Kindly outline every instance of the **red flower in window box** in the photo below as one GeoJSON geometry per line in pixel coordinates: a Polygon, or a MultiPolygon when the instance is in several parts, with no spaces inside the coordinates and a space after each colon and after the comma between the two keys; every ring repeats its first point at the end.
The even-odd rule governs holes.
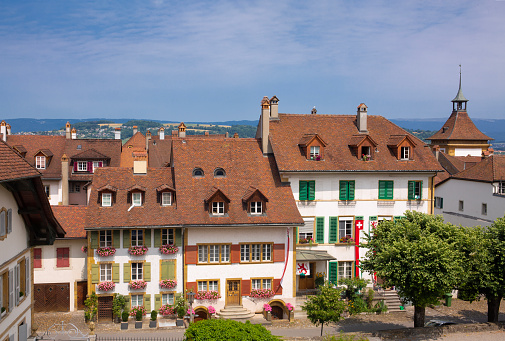
{"type": "Polygon", "coordinates": [[[148,249],[146,246],[131,246],[128,251],[131,255],[136,255],[134,256],[143,255],[146,253],[147,253],[148,249]]]}
{"type": "Polygon", "coordinates": [[[133,280],[135,281],[131,281],[130,284],[129,283],[131,289],[144,289],[146,287],[147,283],[146,281],[142,280],[133,280]]]}
{"type": "Polygon", "coordinates": [[[165,244],[161,246],[160,245],[159,251],[163,254],[173,254],[177,253],[179,249],[178,248],[177,246],[169,244],[165,244]]]}
{"type": "Polygon", "coordinates": [[[210,290],[212,291],[200,291],[196,293],[195,298],[195,299],[204,300],[210,300],[217,299],[221,298],[220,294],[216,291],[214,290],[210,290]]]}
{"type": "Polygon", "coordinates": [[[275,294],[273,290],[269,289],[252,289],[250,295],[248,296],[255,298],[270,298],[274,296],[275,296],[275,294]]]}
{"type": "Polygon", "coordinates": [[[165,279],[167,280],[161,280],[159,283],[160,287],[163,288],[170,289],[176,287],[177,283],[177,281],[169,279],[165,279]]]}
{"type": "Polygon", "coordinates": [[[116,253],[116,249],[113,247],[100,247],[96,250],[96,254],[102,257],[106,257],[114,255],[116,253]]]}
{"type": "Polygon", "coordinates": [[[109,291],[114,290],[115,286],[115,283],[111,281],[104,281],[106,282],[102,282],[97,285],[97,289],[103,291],[109,291]]]}

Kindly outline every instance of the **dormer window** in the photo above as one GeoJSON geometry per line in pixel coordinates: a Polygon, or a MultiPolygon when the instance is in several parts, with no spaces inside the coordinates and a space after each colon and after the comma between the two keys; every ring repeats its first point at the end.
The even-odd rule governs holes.
{"type": "Polygon", "coordinates": [[[369,161],[374,159],[374,150],[378,144],[372,138],[370,135],[360,134],[358,135],[353,135],[349,142],[349,146],[351,150],[352,154],[356,156],[358,160],[365,161],[369,161]]]}
{"type": "Polygon", "coordinates": [[[36,168],[39,169],[45,169],[46,167],[46,157],[44,156],[36,156],[36,168]]]}
{"type": "Polygon", "coordinates": [[[162,206],[168,206],[172,205],[172,193],[170,192],[163,192],[162,195],[162,206]]]}
{"type": "Polygon", "coordinates": [[[142,204],[142,193],[138,192],[134,192],[133,194],[132,192],[132,202],[133,206],[141,206],[142,204]]]}
{"type": "Polygon", "coordinates": [[[102,193],[101,196],[101,201],[102,207],[108,207],[112,206],[112,193],[102,193]]]}
{"type": "Polygon", "coordinates": [[[202,169],[200,168],[195,168],[193,171],[193,177],[203,177],[204,175],[204,173],[202,169]]]}
{"type": "Polygon", "coordinates": [[[313,159],[317,159],[315,158],[320,157],[320,146],[311,146],[310,149],[310,158],[313,159]]]}
{"type": "Polygon", "coordinates": [[[221,177],[225,177],[226,175],[225,171],[223,170],[225,169],[220,168],[216,168],[214,172],[214,177],[218,178],[221,177]]]}
{"type": "Polygon", "coordinates": [[[103,162],[101,161],[94,161],[93,164],[93,174],[95,170],[95,169],[99,168],[103,166],[103,162]]]}
{"type": "Polygon", "coordinates": [[[212,214],[215,215],[224,215],[225,212],[224,207],[224,202],[212,202],[212,214]]]}
{"type": "Polygon", "coordinates": [[[262,202],[260,201],[254,201],[250,202],[250,214],[253,215],[258,215],[262,214],[262,202]]]}
{"type": "Polygon", "coordinates": [[[307,134],[303,135],[298,144],[301,149],[303,154],[306,156],[307,160],[311,160],[318,161],[322,160],[324,157],[324,147],[328,144],[317,134],[307,134]]]}
{"type": "Polygon", "coordinates": [[[406,146],[408,147],[401,147],[400,156],[401,159],[404,160],[408,160],[410,157],[410,147],[406,146]]]}
{"type": "Polygon", "coordinates": [[[85,161],[77,161],[77,171],[87,172],[86,171],[88,170],[87,166],[87,162],[85,161]]]}

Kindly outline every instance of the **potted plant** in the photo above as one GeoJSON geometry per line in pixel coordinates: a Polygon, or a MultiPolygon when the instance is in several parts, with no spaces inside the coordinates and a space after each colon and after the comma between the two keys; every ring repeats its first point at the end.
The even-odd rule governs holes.
{"type": "Polygon", "coordinates": [[[184,322],[183,319],[186,313],[187,307],[185,300],[183,297],[178,297],[175,303],[175,310],[177,315],[176,326],[184,326],[184,322]]]}
{"type": "Polygon", "coordinates": [[[209,291],[200,291],[196,293],[195,298],[195,299],[202,300],[213,300],[221,298],[220,294],[216,291],[215,290],[211,290],[209,291]]]}
{"type": "Polygon", "coordinates": [[[209,319],[211,319],[215,316],[214,315],[216,312],[215,308],[212,306],[210,306],[208,307],[209,319]]]}
{"type": "Polygon", "coordinates": [[[252,289],[250,295],[248,296],[255,298],[267,298],[267,299],[272,297],[275,296],[275,292],[273,290],[269,289],[252,289]]]}
{"type": "Polygon", "coordinates": [[[286,307],[288,311],[288,316],[289,322],[293,322],[294,320],[294,306],[292,304],[288,303],[287,302],[286,307]]]}
{"type": "Polygon", "coordinates": [[[126,304],[124,296],[120,294],[116,293],[115,292],[113,299],[112,306],[113,314],[115,319],[115,323],[119,323],[121,319],[123,310],[124,310],[126,304]]]}
{"type": "Polygon", "coordinates": [[[128,328],[128,322],[129,312],[125,310],[123,310],[121,318],[122,316],[121,330],[127,330],[128,328]]]}
{"type": "Polygon", "coordinates": [[[267,321],[271,321],[271,314],[272,308],[269,304],[265,303],[267,304],[264,304],[263,309],[264,307],[264,311],[265,317],[267,321]]]}
{"type": "Polygon", "coordinates": [[[142,327],[142,312],[141,310],[137,310],[135,314],[135,320],[136,320],[135,324],[135,328],[137,329],[141,329],[142,327]]]}
{"type": "Polygon", "coordinates": [[[168,289],[172,289],[172,288],[176,287],[177,283],[177,281],[172,279],[163,279],[165,280],[160,280],[159,284],[160,288],[168,289]]]}
{"type": "Polygon", "coordinates": [[[24,292],[20,291],[19,293],[19,297],[23,297],[24,296],[24,292]]]}
{"type": "Polygon", "coordinates": [[[86,299],[84,303],[87,308],[87,312],[89,313],[89,320],[91,321],[95,321],[98,309],[98,298],[95,292],[91,292],[93,293],[86,299]]]}
{"type": "Polygon", "coordinates": [[[151,318],[149,324],[149,328],[156,328],[157,326],[157,314],[158,314],[156,310],[152,310],[151,313],[151,318]]]}
{"type": "Polygon", "coordinates": [[[142,280],[133,280],[135,281],[131,281],[130,284],[129,283],[131,289],[144,289],[146,287],[147,283],[146,281],[142,280]]]}
{"type": "Polygon", "coordinates": [[[115,283],[111,281],[104,281],[106,282],[101,282],[97,285],[97,289],[101,291],[110,291],[114,290],[115,286],[115,283]]]}

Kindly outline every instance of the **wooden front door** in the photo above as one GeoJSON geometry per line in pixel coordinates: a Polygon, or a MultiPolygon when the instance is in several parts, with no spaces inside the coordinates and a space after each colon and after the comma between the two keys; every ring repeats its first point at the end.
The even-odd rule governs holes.
{"type": "Polygon", "coordinates": [[[240,280],[227,280],[226,305],[229,306],[236,306],[241,304],[240,299],[241,299],[240,286],[240,280]]]}
{"type": "Polygon", "coordinates": [[[70,287],[69,283],[57,283],[53,284],[38,284],[34,285],[34,289],[35,293],[34,298],[35,302],[34,309],[37,312],[62,311],[69,311],[70,307],[70,287]]]}
{"type": "Polygon", "coordinates": [[[113,297],[111,296],[101,296],[103,297],[98,297],[98,321],[111,321],[113,320],[113,316],[112,305],[113,297]]]}
{"type": "Polygon", "coordinates": [[[314,289],[315,289],[315,263],[310,263],[310,275],[306,276],[299,276],[299,290],[314,289]]]}
{"type": "Polygon", "coordinates": [[[85,305],[84,303],[86,299],[87,295],[87,282],[85,281],[83,282],[77,282],[77,309],[79,310],[83,310],[85,309],[85,305]]]}

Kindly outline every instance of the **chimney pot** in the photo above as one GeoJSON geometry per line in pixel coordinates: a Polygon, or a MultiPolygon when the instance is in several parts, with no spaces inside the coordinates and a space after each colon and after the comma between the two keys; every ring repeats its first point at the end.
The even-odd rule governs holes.
{"type": "Polygon", "coordinates": [[[182,121],[178,127],[178,136],[181,137],[186,137],[186,127],[184,123],[182,121]]]}
{"type": "Polygon", "coordinates": [[[71,139],[71,126],[69,122],[67,120],[66,126],[65,124],[66,132],[66,139],[71,139]]]}
{"type": "Polygon", "coordinates": [[[12,125],[8,124],[6,126],[7,131],[7,135],[11,135],[11,126],[12,125]]]}
{"type": "Polygon", "coordinates": [[[314,106],[312,110],[311,109],[311,114],[317,114],[317,110],[315,106],[314,106]]]}
{"type": "Polygon", "coordinates": [[[359,133],[368,133],[367,126],[367,106],[363,103],[361,103],[357,108],[357,126],[359,133]]]}
{"type": "Polygon", "coordinates": [[[135,135],[138,131],[138,127],[137,126],[133,126],[133,135],[135,135]]]}
{"type": "Polygon", "coordinates": [[[120,127],[116,127],[115,130],[115,139],[119,139],[120,141],[121,137],[121,129],[120,127]]]}
{"type": "Polygon", "coordinates": [[[0,134],[3,141],[6,142],[7,138],[7,134],[6,123],[3,119],[0,123],[0,134]]]}
{"type": "Polygon", "coordinates": [[[159,130],[159,138],[160,140],[164,140],[165,136],[164,132],[164,128],[162,126],[159,130]]]}
{"type": "Polygon", "coordinates": [[[236,131],[233,136],[233,138],[239,138],[239,135],[236,131]]]}
{"type": "Polygon", "coordinates": [[[73,139],[77,139],[75,126],[73,129],[72,127],[71,134],[71,138],[73,139]]]}

